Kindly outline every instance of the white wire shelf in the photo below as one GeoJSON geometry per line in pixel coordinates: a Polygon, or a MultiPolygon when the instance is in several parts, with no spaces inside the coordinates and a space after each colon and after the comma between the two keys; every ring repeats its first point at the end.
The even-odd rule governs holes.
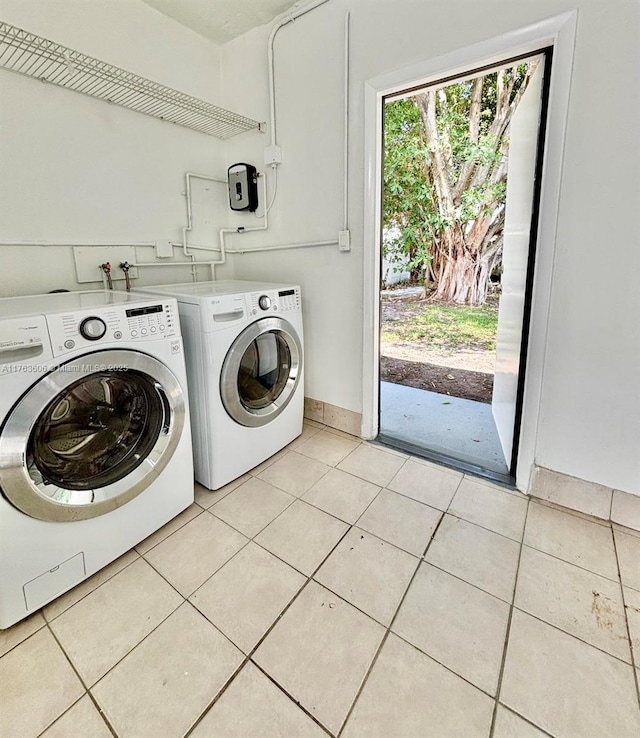
{"type": "Polygon", "coordinates": [[[132,110],[222,139],[247,131],[261,129],[258,122],[218,107],[210,103],[170,88],[11,25],[0,20],[0,67],[113,103],[132,110]]]}

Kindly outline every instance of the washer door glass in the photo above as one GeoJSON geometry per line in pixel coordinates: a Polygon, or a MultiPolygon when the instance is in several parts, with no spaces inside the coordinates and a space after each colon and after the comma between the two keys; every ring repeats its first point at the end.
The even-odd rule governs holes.
{"type": "Polygon", "coordinates": [[[71,360],[40,378],[21,398],[8,416],[0,435],[0,485],[5,496],[16,508],[33,517],[48,521],[72,521],[95,517],[116,509],[143,492],[159,475],[173,455],[183,432],[185,417],[184,392],[174,374],[159,359],[131,350],[105,350],[71,360]]]}
{"type": "Polygon", "coordinates": [[[79,380],[63,391],[46,407],[34,427],[27,445],[27,464],[30,475],[36,482],[44,480],[50,484],[72,490],[88,490],[112,484],[127,476],[147,457],[157,440],[165,420],[165,405],[151,378],[139,372],[125,370],[100,372],[79,380]]]}
{"type": "Polygon", "coordinates": [[[302,347],[296,332],[288,322],[279,318],[264,318],[253,323],[240,334],[230,348],[222,368],[220,385],[223,404],[228,414],[235,420],[245,426],[261,426],[271,421],[281,413],[290,401],[300,378],[302,367],[302,347]]]}

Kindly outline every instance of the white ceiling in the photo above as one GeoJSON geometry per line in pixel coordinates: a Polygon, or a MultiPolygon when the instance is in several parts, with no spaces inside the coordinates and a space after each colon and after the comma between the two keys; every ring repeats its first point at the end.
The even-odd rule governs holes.
{"type": "Polygon", "coordinates": [[[298,3],[287,0],[143,0],[146,4],[185,26],[217,43],[224,43],[254,28],[270,21],[280,13],[298,3]]]}

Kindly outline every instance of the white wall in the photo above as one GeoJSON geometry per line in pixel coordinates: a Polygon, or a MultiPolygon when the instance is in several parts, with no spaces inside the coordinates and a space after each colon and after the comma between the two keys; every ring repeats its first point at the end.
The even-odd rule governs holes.
{"type": "MultiPolygon", "coordinates": [[[[350,164],[350,225],[353,237],[353,252],[341,255],[336,248],[237,256],[236,277],[300,281],[305,294],[308,381],[307,396],[361,412],[363,260],[363,195],[363,82],[383,73],[426,60],[577,7],[579,17],[558,228],[550,320],[536,456],[538,465],[626,491],[640,493],[640,395],[637,384],[640,361],[637,219],[639,155],[635,129],[640,113],[635,75],[638,68],[638,4],[621,0],[540,0],[536,2],[441,0],[334,0],[282,29],[276,40],[277,117],[284,162],[279,170],[279,190],[269,233],[233,237],[236,242],[265,245],[332,237],[341,226],[342,108],[342,33],[344,12],[350,9],[352,22],[350,164]]],[[[223,47],[224,98],[228,107],[246,106],[247,114],[258,119],[268,118],[266,48],[268,29],[258,29],[223,47]]],[[[244,160],[261,164],[263,140],[236,138],[227,149],[227,161],[244,160]]]]}
{"type": "MultiPolygon", "coordinates": [[[[224,144],[217,139],[167,123],[80,94],[0,69],[0,242],[0,292],[2,296],[43,292],[56,288],[96,288],[102,283],[77,284],[72,253],[69,247],[30,247],[5,245],[23,242],[68,243],[181,241],[181,227],[186,224],[184,175],[186,171],[222,175],[224,144]]],[[[2,20],[187,93],[221,104],[219,47],[135,0],[110,0],[104,3],[79,0],[3,0],[0,10],[2,20]]],[[[140,284],[191,280],[188,267],[141,269],[140,284]]],[[[226,217],[226,190],[216,184],[221,213],[226,217]]],[[[140,247],[136,258],[141,261],[154,260],[154,250],[140,247]]],[[[213,228],[207,245],[217,245],[217,232],[213,228]]],[[[209,269],[200,267],[200,278],[209,278],[209,269]]]]}

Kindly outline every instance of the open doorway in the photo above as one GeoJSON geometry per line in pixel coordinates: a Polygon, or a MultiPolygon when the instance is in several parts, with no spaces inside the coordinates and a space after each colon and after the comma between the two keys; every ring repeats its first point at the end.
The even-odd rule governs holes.
{"type": "Polygon", "coordinates": [[[548,49],[421,87],[404,90],[383,98],[384,118],[382,234],[379,438],[385,443],[501,481],[514,481],[522,405],[539,204],[542,157],[551,55],[548,49]]]}

